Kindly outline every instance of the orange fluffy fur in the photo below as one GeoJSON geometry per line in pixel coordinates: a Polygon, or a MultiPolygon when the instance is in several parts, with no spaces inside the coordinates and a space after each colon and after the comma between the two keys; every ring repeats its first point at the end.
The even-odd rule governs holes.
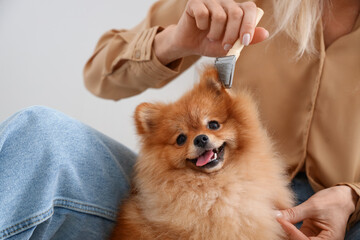
{"type": "Polygon", "coordinates": [[[199,83],[176,102],[168,104],[154,103],[144,103],[138,106],[135,112],[135,121],[138,133],[142,141],[142,147],[135,167],[131,194],[121,205],[118,222],[111,239],[204,239],[208,240],[231,239],[269,239],[285,239],[285,235],[275,217],[275,210],[289,208],[293,203],[292,194],[288,188],[288,182],[282,162],[276,154],[270,139],[260,122],[256,105],[247,92],[235,95],[222,87],[216,70],[208,66],[203,73],[199,83]],[[225,141],[224,159],[213,168],[198,167],[186,159],[196,158],[200,151],[194,144],[194,138],[202,134],[206,135],[213,146],[219,147],[225,141]],[[219,129],[209,129],[208,121],[217,121],[220,125],[219,129]],[[187,138],[183,145],[176,144],[179,134],[184,134],[187,138]]]}

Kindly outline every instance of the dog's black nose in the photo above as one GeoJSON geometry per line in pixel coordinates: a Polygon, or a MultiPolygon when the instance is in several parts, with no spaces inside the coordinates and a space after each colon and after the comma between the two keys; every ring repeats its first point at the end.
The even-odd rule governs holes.
{"type": "Polygon", "coordinates": [[[195,146],[204,148],[208,142],[209,140],[208,136],[201,134],[203,135],[198,135],[194,140],[194,144],[195,146]]]}

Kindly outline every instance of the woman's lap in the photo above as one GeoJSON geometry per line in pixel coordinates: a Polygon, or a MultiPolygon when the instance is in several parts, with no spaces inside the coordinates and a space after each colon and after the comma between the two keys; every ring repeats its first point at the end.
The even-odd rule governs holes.
{"type": "Polygon", "coordinates": [[[4,239],[10,236],[15,236],[10,239],[28,239],[25,235],[35,236],[46,231],[54,239],[63,237],[66,232],[71,234],[64,239],[77,239],[81,236],[86,239],[104,239],[111,229],[116,218],[117,208],[122,198],[126,196],[129,188],[131,171],[135,160],[135,154],[117,142],[89,127],[57,111],[43,107],[31,107],[16,114],[0,125],[0,187],[1,191],[0,200],[0,239],[4,239]]]}

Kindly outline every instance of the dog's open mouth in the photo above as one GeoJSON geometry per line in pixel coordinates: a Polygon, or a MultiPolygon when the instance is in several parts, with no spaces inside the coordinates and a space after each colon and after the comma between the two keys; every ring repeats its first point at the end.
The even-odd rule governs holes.
{"type": "Polygon", "coordinates": [[[220,162],[224,160],[224,156],[225,148],[226,143],[224,143],[218,148],[216,148],[211,150],[207,150],[202,154],[198,157],[193,159],[186,159],[191,162],[195,165],[200,168],[210,168],[214,167],[220,162]]]}

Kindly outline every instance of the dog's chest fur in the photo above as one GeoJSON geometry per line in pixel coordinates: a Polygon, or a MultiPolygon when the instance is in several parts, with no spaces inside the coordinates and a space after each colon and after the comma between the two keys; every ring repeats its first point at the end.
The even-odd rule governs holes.
{"type": "Polygon", "coordinates": [[[273,203],[269,197],[271,194],[264,191],[264,196],[259,196],[259,189],[263,188],[259,182],[249,182],[236,176],[236,172],[224,174],[215,174],[212,176],[187,176],[183,174],[177,177],[176,174],[171,174],[174,179],[158,184],[156,189],[149,188],[151,186],[142,187],[143,191],[138,192],[137,200],[141,199],[141,216],[153,226],[153,230],[160,239],[172,239],[171,234],[178,239],[278,239],[275,233],[280,231],[258,231],[263,228],[260,219],[262,219],[269,230],[269,224],[274,226],[274,230],[278,228],[275,218],[270,210],[273,209],[273,203]]]}

